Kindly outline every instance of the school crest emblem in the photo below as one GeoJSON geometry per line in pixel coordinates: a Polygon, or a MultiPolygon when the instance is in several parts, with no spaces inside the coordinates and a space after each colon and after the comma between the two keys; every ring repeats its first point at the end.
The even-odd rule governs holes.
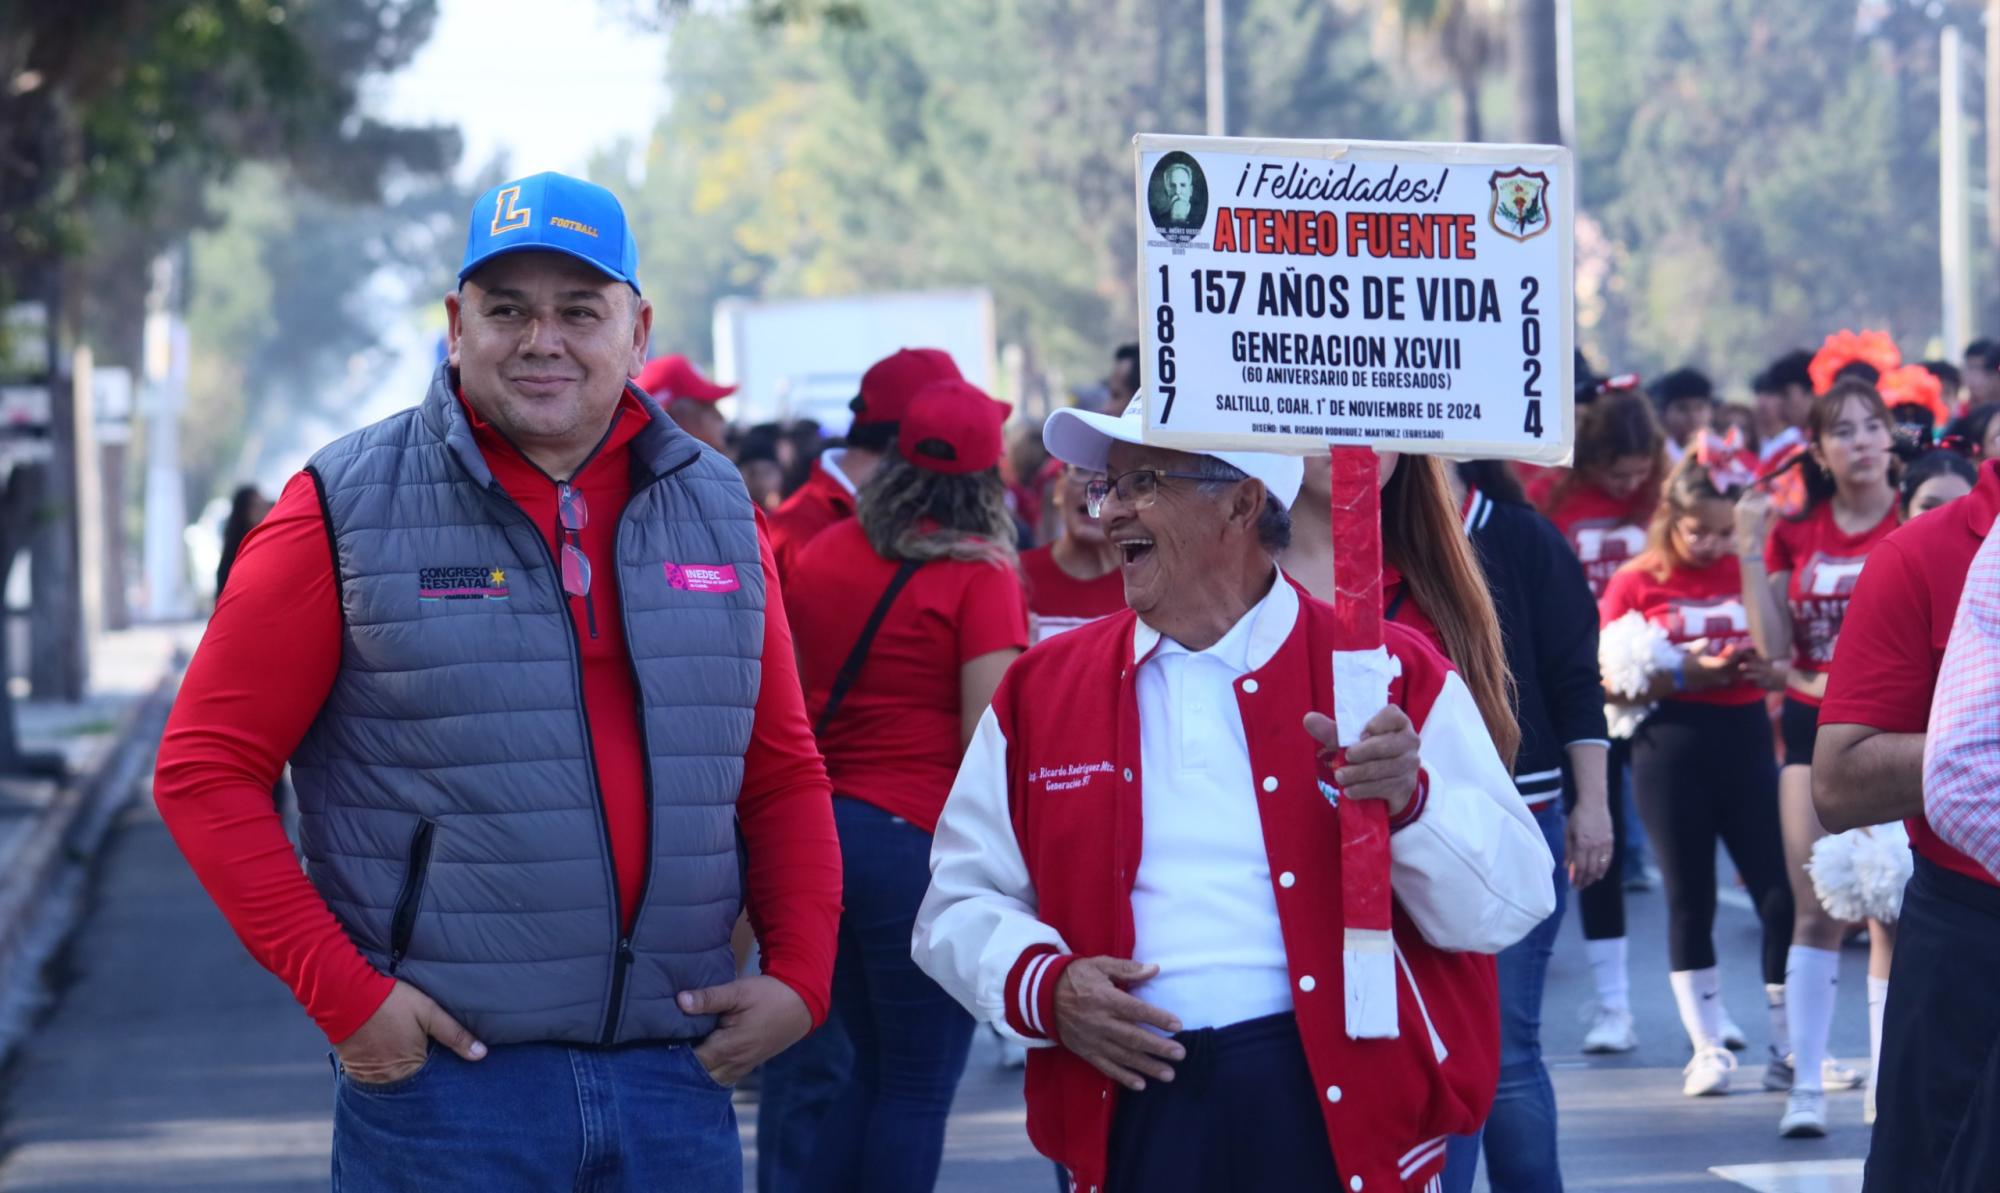
{"type": "Polygon", "coordinates": [[[1503,236],[1523,242],[1547,231],[1550,226],[1548,186],[1549,180],[1544,172],[1517,169],[1493,172],[1490,181],[1493,197],[1490,215],[1491,226],[1503,236]]]}

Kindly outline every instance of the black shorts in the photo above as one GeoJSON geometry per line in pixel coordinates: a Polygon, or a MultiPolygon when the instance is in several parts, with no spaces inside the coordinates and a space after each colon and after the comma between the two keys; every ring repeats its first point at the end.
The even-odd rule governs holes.
{"type": "Polygon", "coordinates": [[[1819,708],[1787,692],[1784,700],[1780,720],[1784,765],[1812,765],[1818,722],[1819,708]]]}

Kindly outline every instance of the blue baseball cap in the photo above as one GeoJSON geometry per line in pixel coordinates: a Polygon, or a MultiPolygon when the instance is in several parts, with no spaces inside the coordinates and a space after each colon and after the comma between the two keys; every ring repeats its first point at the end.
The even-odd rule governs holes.
{"type": "Polygon", "coordinates": [[[638,292],[637,249],[618,198],[606,188],[556,172],[546,172],[500,184],[483,194],[472,208],[465,255],[458,276],[461,283],[473,270],[494,257],[519,251],[538,250],[562,253],[585,262],[615,280],[625,282],[638,292]]]}

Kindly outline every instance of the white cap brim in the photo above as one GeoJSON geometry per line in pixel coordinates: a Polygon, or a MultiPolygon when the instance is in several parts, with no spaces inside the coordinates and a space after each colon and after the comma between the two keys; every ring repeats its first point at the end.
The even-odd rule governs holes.
{"type": "MultiPolygon", "coordinates": [[[[1092,471],[1108,471],[1106,461],[1111,443],[1143,444],[1143,419],[1138,398],[1134,398],[1123,415],[1117,416],[1068,408],[1056,410],[1046,421],[1043,433],[1044,443],[1051,455],[1067,464],[1092,471]]],[[[1303,458],[1265,452],[1194,452],[1220,460],[1261,481],[1269,494],[1288,510],[1295,501],[1303,480],[1303,458]]]]}

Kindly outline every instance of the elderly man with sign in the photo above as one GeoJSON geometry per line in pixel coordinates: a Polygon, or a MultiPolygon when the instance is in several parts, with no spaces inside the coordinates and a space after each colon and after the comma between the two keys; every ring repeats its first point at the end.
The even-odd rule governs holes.
{"type": "Polygon", "coordinates": [[[1289,535],[1287,508],[1301,483],[1298,459],[1253,453],[1194,454],[1144,446],[1137,404],[1122,417],[1059,410],[1044,430],[1049,451],[1070,465],[1106,474],[1089,492],[1120,557],[1129,610],[1043,643],[1012,667],[978,728],[936,831],[932,884],[915,926],[915,959],[973,1013],[1030,1043],[1027,1126],[1038,1148],[1067,1167],[1079,1190],[1432,1189],[1450,1136],[1477,1128],[1494,1093],[1499,1040],[1491,954],[1514,942],[1554,909],[1550,853],[1511,785],[1471,696],[1445,660],[1412,631],[1381,625],[1393,678],[1371,718],[1334,688],[1335,608],[1303,595],[1270,561],[1289,535]],[[1366,723],[1341,734],[1329,712],[1366,723]]]}

